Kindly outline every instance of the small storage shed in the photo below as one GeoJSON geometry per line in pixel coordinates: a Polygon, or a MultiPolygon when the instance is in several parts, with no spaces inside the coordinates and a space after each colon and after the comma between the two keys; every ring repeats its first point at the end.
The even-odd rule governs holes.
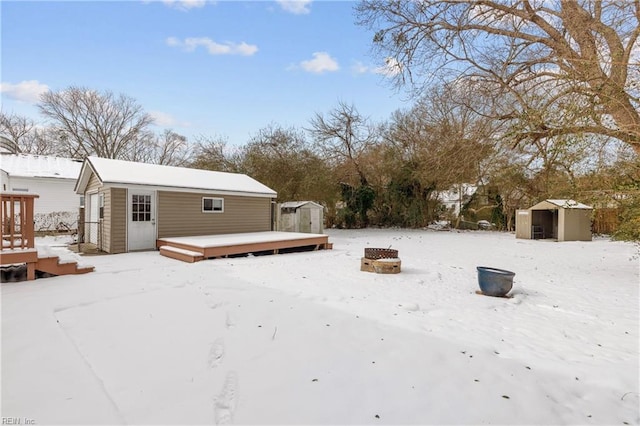
{"type": "Polygon", "coordinates": [[[312,233],[319,234],[323,233],[324,215],[324,207],[321,205],[312,201],[292,201],[282,203],[278,205],[278,211],[279,217],[277,222],[279,231],[292,232],[312,233]]]}
{"type": "Polygon", "coordinates": [[[85,195],[85,242],[96,244],[99,249],[108,253],[120,253],[138,250],[151,250],[156,248],[156,240],[160,238],[271,231],[273,220],[272,205],[277,195],[275,191],[246,175],[240,174],[140,163],[94,157],[88,157],[83,164],[75,188],[76,193],[85,195]]]}
{"type": "Polygon", "coordinates": [[[516,238],[527,239],[555,239],[559,241],[592,241],[591,225],[592,207],[572,200],[560,199],[549,199],[539,203],[528,209],[516,211],[516,238]]]}

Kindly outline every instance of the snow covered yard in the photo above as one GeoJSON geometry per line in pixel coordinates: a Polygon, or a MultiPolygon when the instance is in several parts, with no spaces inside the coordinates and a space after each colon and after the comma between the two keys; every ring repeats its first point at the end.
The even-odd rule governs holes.
{"type": "Polygon", "coordinates": [[[38,424],[501,424],[639,424],[639,270],[635,246],[601,239],[590,242],[563,242],[517,240],[510,234],[487,232],[444,232],[413,230],[328,230],[334,250],[267,256],[208,260],[191,265],[148,252],[84,258],[97,269],[88,275],[59,277],[2,285],[2,417],[32,419],[38,424]],[[511,299],[477,296],[476,266],[490,266],[516,272],[511,299]],[[390,247],[399,250],[403,272],[391,276],[359,271],[364,247],[390,247]]]}

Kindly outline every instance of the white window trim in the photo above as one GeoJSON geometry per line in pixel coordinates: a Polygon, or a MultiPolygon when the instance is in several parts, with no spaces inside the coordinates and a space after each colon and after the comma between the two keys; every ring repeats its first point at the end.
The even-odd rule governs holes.
{"type": "Polygon", "coordinates": [[[224,198],[216,197],[202,197],[202,203],[201,207],[203,213],[224,213],[224,198]],[[205,210],[204,205],[204,203],[205,199],[214,201],[217,200],[221,201],[222,206],[222,210],[205,210]]]}

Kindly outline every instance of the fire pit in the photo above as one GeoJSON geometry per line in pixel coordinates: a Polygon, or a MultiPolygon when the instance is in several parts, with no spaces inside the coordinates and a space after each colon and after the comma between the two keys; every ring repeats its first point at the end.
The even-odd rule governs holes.
{"type": "Polygon", "coordinates": [[[365,248],[364,251],[365,255],[361,260],[361,271],[372,272],[383,274],[393,274],[401,272],[401,261],[398,257],[398,250],[385,248],[365,248]]]}
{"type": "Polygon", "coordinates": [[[364,257],[372,260],[390,258],[398,258],[398,250],[387,248],[364,248],[364,257]]]}

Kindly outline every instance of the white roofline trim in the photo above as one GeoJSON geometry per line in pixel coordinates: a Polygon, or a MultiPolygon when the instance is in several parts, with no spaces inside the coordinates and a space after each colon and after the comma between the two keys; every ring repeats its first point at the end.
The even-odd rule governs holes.
{"type": "Polygon", "coordinates": [[[276,198],[276,194],[257,193],[237,191],[219,190],[185,187],[173,187],[150,185],[119,183],[112,183],[111,182],[102,184],[104,189],[111,188],[133,189],[157,191],[193,193],[205,194],[209,195],[210,194],[229,195],[250,197],[269,198],[276,198]]]}

